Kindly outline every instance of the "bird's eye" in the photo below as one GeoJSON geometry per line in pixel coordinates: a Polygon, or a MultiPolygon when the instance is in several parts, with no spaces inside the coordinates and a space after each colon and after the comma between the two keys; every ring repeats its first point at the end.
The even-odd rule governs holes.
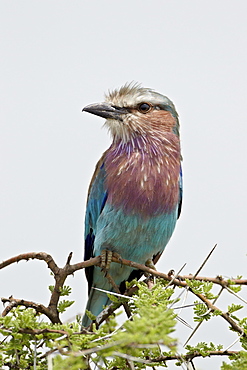
{"type": "Polygon", "coordinates": [[[150,104],[146,103],[141,103],[140,105],[139,103],[138,110],[142,113],[146,113],[150,111],[152,107],[150,104]]]}

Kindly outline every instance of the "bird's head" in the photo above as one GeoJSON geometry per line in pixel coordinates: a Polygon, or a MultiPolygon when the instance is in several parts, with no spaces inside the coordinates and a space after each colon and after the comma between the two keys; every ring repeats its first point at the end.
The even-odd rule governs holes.
{"type": "Polygon", "coordinates": [[[140,136],[149,136],[156,137],[163,136],[167,132],[172,132],[179,137],[179,125],[178,116],[174,104],[166,97],[148,88],[144,88],[137,84],[130,83],[125,85],[119,89],[108,93],[105,97],[105,102],[101,103],[91,104],[82,109],[84,111],[106,118],[106,123],[112,135],[114,140],[127,142],[133,138],[140,136]]]}

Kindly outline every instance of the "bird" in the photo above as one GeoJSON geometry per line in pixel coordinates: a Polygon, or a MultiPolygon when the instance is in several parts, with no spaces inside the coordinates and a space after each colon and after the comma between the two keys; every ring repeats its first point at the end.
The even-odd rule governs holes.
{"type": "MultiPolygon", "coordinates": [[[[182,199],[182,181],[181,156],[178,114],[172,101],[167,97],[150,88],[146,88],[139,84],[133,82],[124,84],[121,88],[107,92],[104,102],[85,106],[82,111],[87,112],[106,119],[105,126],[109,129],[112,139],[111,145],[103,154],[97,164],[89,187],[85,219],[85,241],[84,260],[101,255],[103,267],[93,266],[86,268],[86,275],[88,282],[88,298],[86,309],[96,316],[111,302],[105,291],[114,291],[113,287],[105,275],[107,271],[122,293],[125,289],[125,282],[141,276],[140,270],[136,270],[131,267],[112,262],[107,268],[104,255],[114,253],[121,258],[133,261],[143,265],[153,266],[159,259],[173,233],[176,223],[181,211],[182,199]]],[[[85,312],[82,322],[82,327],[88,327],[92,322],[85,312]]]]}

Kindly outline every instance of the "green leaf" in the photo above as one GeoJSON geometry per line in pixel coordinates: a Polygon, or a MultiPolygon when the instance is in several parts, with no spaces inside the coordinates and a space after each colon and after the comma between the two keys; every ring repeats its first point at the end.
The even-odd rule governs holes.
{"type": "Polygon", "coordinates": [[[194,311],[195,315],[194,319],[196,322],[200,322],[205,320],[206,321],[210,319],[212,313],[210,312],[205,304],[199,301],[195,301],[194,311]]]}
{"type": "Polygon", "coordinates": [[[245,306],[232,304],[231,306],[228,306],[228,313],[232,313],[243,308],[245,306]]]}
{"type": "Polygon", "coordinates": [[[242,351],[237,355],[229,357],[232,358],[232,362],[229,364],[225,362],[224,361],[221,367],[221,370],[247,370],[247,352],[242,351]]]}
{"type": "Polygon", "coordinates": [[[69,286],[63,286],[60,290],[60,296],[67,296],[71,294],[72,288],[69,286]]]}
{"type": "Polygon", "coordinates": [[[54,290],[54,285],[49,285],[48,288],[49,289],[52,294],[54,290]]]}
{"type": "Polygon", "coordinates": [[[93,315],[89,310],[86,310],[86,315],[88,316],[90,320],[94,321],[95,320],[97,316],[93,315]]]}
{"type": "Polygon", "coordinates": [[[227,287],[230,289],[235,293],[237,293],[241,291],[242,287],[241,285],[231,285],[227,287]]]}
{"type": "Polygon", "coordinates": [[[60,303],[59,301],[58,308],[58,312],[62,313],[66,311],[67,308],[71,306],[74,302],[75,301],[63,300],[60,303]]]}

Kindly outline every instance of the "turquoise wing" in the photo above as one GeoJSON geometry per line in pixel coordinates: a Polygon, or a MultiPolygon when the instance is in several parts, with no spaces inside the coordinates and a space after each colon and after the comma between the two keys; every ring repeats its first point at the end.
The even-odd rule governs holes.
{"type": "MultiPolygon", "coordinates": [[[[105,205],[107,198],[107,191],[105,187],[105,171],[104,164],[105,152],[97,164],[89,188],[87,204],[85,220],[85,231],[84,233],[85,239],[84,260],[87,260],[94,256],[94,248],[95,230],[97,221],[105,205]]],[[[85,269],[86,276],[88,281],[88,289],[90,293],[90,291],[92,284],[93,271],[94,267],[92,266],[85,269]]]]}

